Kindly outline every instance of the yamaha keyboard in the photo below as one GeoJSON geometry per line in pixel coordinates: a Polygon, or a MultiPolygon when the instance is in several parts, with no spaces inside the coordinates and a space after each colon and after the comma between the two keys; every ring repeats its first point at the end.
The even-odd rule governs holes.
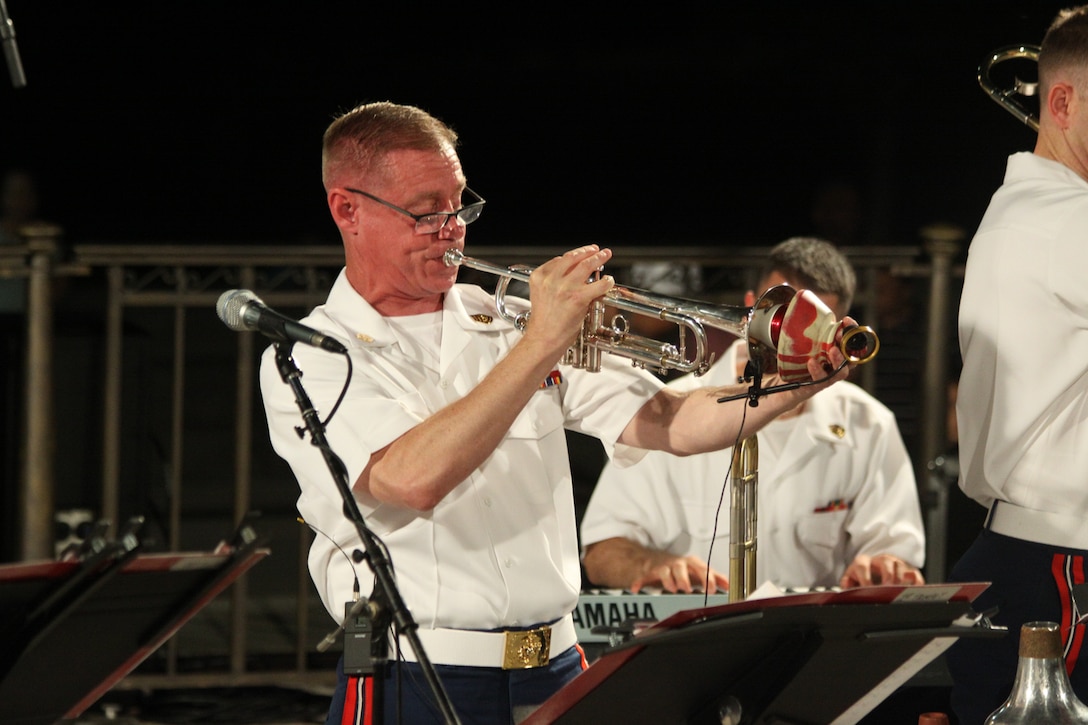
{"type": "Polygon", "coordinates": [[[634,593],[621,590],[610,589],[606,590],[589,590],[580,594],[578,605],[572,613],[579,643],[615,644],[625,638],[624,629],[632,620],[650,623],[664,619],[680,611],[729,604],[728,593],[718,593],[707,596],[702,593],[650,593],[646,592],[634,593]],[[609,629],[614,631],[613,637],[619,636],[619,640],[610,640],[609,629]]]}
{"type": "MultiPolygon", "coordinates": [[[[718,606],[730,603],[727,591],[706,596],[702,593],[671,593],[660,590],[644,590],[638,593],[615,589],[593,589],[581,592],[578,604],[572,614],[579,644],[597,644],[616,645],[632,633],[632,622],[642,627],[666,618],[680,611],[718,606]]],[[[838,592],[840,587],[791,587],[784,590],[781,594],[796,594],[838,592]]]]}

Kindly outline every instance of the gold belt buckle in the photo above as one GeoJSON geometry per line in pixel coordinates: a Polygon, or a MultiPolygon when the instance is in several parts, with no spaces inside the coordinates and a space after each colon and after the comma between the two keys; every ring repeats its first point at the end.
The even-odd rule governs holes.
{"type": "Polygon", "coordinates": [[[502,669],[506,670],[519,669],[527,669],[545,666],[549,663],[550,657],[551,627],[547,625],[535,629],[520,631],[505,631],[505,643],[502,669]]]}

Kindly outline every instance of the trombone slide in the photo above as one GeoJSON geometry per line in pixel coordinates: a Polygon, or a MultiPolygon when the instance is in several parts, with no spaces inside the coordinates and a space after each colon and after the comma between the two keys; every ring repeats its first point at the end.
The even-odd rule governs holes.
{"type": "Polygon", "coordinates": [[[758,442],[756,436],[752,435],[741,440],[733,450],[730,481],[729,582],[729,603],[743,601],[749,597],[756,587],[757,535],[758,511],[758,442]]]}

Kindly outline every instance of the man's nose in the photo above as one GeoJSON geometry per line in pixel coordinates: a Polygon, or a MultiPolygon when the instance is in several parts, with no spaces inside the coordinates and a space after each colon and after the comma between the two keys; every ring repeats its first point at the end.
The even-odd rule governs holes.
{"type": "Polygon", "coordinates": [[[459,239],[464,237],[466,232],[466,225],[455,215],[450,215],[447,219],[444,225],[440,228],[439,233],[440,238],[447,239],[459,239]]]}

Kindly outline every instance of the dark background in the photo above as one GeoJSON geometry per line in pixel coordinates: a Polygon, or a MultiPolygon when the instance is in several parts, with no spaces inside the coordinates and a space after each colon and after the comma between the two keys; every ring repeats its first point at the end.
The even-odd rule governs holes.
{"type": "MultiPolygon", "coordinates": [[[[470,235],[470,245],[765,245],[814,230],[809,207],[818,189],[842,181],[862,195],[862,234],[843,243],[916,245],[922,225],[946,221],[972,232],[1003,175],[1007,154],[1032,148],[1033,133],[985,97],[976,80],[977,67],[994,48],[1038,41],[1061,3],[918,1],[435,4],[322,1],[287,3],[221,0],[180,3],[3,0],[14,25],[29,85],[15,89],[0,66],[0,170],[25,167],[38,178],[42,216],[63,226],[67,243],[338,244],[320,186],[320,137],[333,116],[361,102],[387,99],[421,106],[452,124],[461,135],[461,156],[473,188],[488,199],[487,211],[470,235]]],[[[166,473],[184,462],[186,535],[182,548],[203,549],[226,529],[232,471],[208,440],[228,441],[233,383],[223,360],[236,335],[214,321],[214,333],[188,343],[207,354],[186,372],[193,384],[185,415],[199,461],[170,461],[168,394],[131,396],[131,390],[169,391],[170,323],[140,327],[129,315],[125,340],[124,508],[149,516],[148,529],[165,541],[166,473]]],[[[58,314],[58,415],[57,508],[97,504],[101,342],[98,293],[95,306],[58,314]]],[[[299,539],[293,504],[298,488],[260,436],[255,503],[264,510],[277,562],[254,571],[250,592],[277,592],[293,582],[299,539]]],[[[5,385],[2,472],[15,482],[21,388],[5,385]]],[[[5,483],[0,561],[16,555],[16,487],[5,483]]],[[[574,456],[576,480],[594,481],[597,463],[574,456]]],[[[4,365],[22,359],[22,349],[7,347],[4,365]]],[[[889,370],[890,344],[879,363],[889,370]]]]}
{"type": "Polygon", "coordinates": [[[985,97],[976,81],[977,66],[992,49],[1012,43],[1038,43],[1060,2],[825,2],[582,4],[432,4],[349,2],[74,2],[7,0],[29,85],[17,90],[0,74],[0,167],[26,166],[40,179],[43,216],[64,226],[68,242],[338,243],[325,208],[319,173],[320,137],[333,115],[363,101],[388,99],[422,106],[458,129],[469,183],[489,200],[487,213],[470,236],[473,244],[763,244],[809,230],[809,203],[817,188],[829,180],[845,180],[863,193],[865,244],[917,244],[919,226],[945,220],[973,231],[1012,151],[1031,148],[1033,133],[985,97]]]}

